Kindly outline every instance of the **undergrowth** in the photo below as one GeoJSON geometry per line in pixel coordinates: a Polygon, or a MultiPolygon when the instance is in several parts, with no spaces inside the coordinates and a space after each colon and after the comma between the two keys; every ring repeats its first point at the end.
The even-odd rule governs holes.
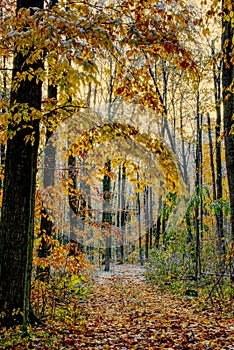
{"type": "Polygon", "coordinates": [[[84,254],[78,251],[76,247],[70,243],[65,246],[61,245],[56,239],[51,240],[50,244],[52,248],[49,256],[45,258],[39,258],[37,255],[37,246],[35,246],[31,291],[31,308],[32,314],[36,317],[32,324],[27,327],[17,326],[9,329],[3,328],[0,331],[0,349],[33,349],[37,348],[50,349],[54,349],[53,344],[62,343],[64,335],[71,327],[81,328],[85,318],[84,307],[86,300],[90,293],[91,289],[90,277],[91,267],[84,254]],[[42,274],[40,278],[38,271],[42,274]]]}
{"type": "Polygon", "coordinates": [[[194,272],[186,266],[178,259],[172,259],[169,254],[164,253],[161,255],[157,255],[153,254],[151,258],[145,266],[145,272],[147,280],[154,285],[163,293],[171,293],[180,298],[186,298],[193,304],[200,309],[211,309],[216,312],[224,314],[229,317],[233,317],[234,313],[234,287],[229,275],[227,274],[225,269],[223,272],[203,273],[200,274],[196,280],[194,272]]]}

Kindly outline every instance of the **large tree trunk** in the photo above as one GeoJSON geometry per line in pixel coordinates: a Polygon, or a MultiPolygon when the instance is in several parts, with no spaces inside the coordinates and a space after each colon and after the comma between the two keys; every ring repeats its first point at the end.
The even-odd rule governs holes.
{"type": "MultiPolygon", "coordinates": [[[[231,18],[227,16],[231,11],[230,6],[232,6],[232,13],[234,10],[234,6],[231,2],[227,0],[222,0],[223,14],[223,21],[222,42],[222,46],[224,54],[223,61],[222,83],[223,85],[223,97],[224,119],[224,127],[226,135],[225,140],[226,163],[229,189],[231,213],[232,244],[234,248],[234,139],[233,128],[234,102],[234,98],[233,94],[229,89],[233,82],[234,76],[234,69],[232,52],[233,48],[233,44],[232,42],[234,33],[234,29],[231,23],[231,18]],[[228,7],[229,5],[229,11],[227,7],[228,7]]],[[[232,280],[234,280],[234,272],[232,269],[231,276],[232,280]]]]}
{"type": "MultiPolygon", "coordinates": [[[[0,232],[0,310],[4,313],[4,317],[0,322],[8,327],[18,322],[22,322],[22,317],[20,313],[13,315],[13,311],[17,310],[21,312],[28,313],[28,302],[25,303],[25,299],[30,294],[29,285],[31,273],[31,267],[32,257],[30,253],[32,251],[33,231],[33,222],[34,202],[36,181],[37,155],[39,140],[39,120],[34,120],[29,116],[28,120],[22,120],[17,126],[12,116],[8,126],[9,132],[13,134],[13,137],[8,139],[5,166],[5,175],[3,191],[3,197],[0,232]],[[27,141],[25,140],[30,134],[33,138],[27,141]]],[[[21,82],[17,90],[12,89],[11,98],[11,106],[13,107],[15,103],[25,103],[29,106],[39,110],[41,106],[41,96],[42,84],[34,79],[30,81],[27,78],[21,82]]],[[[42,60],[38,61],[31,65],[25,62],[27,57],[18,52],[15,55],[13,65],[13,81],[17,79],[17,73],[27,71],[30,67],[35,71],[37,68],[42,67],[42,60]]],[[[26,0],[17,1],[17,10],[23,7],[28,7],[32,5],[32,1],[26,0]]],[[[33,2],[33,6],[43,9],[43,0],[38,0],[33,2]]]]}

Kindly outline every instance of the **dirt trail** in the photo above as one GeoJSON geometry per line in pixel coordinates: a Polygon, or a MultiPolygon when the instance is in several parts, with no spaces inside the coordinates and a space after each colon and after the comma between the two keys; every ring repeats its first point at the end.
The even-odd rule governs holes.
{"type": "Polygon", "coordinates": [[[95,285],[91,296],[84,307],[84,323],[81,331],[76,328],[70,329],[70,340],[73,336],[73,349],[116,349],[120,350],[133,349],[227,349],[234,349],[234,327],[233,320],[228,319],[222,319],[214,313],[204,312],[199,311],[186,300],[180,300],[175,297],[159,293],[156,288],[146,282],[143,269],[137,265],[112,266],[111,272],[99,272],[95,278],[95,285]]]}

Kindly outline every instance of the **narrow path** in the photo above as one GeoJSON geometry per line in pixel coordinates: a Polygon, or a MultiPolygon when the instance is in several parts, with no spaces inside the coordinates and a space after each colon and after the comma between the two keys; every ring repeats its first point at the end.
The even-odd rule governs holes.
{"type": "Polygon", "coordinates": [[[70,331],[70,340],[73,336],[73,349],[116,349],[120,350],[133,349],[224,349],[234,349],[234,327],[233,320],[227,319],[222,319],[217,315],[208,311],[200,312],[193,306],[185,300],[180,300],[175,297],[159,293],[156,288],[146,282],[142,268],[137,265],[122,265],[113,267],[110,273],[101,272],[96,276],[94,289],[84,308],[84,323],[82,329],[78,330],[75,326],[70,331]]]}

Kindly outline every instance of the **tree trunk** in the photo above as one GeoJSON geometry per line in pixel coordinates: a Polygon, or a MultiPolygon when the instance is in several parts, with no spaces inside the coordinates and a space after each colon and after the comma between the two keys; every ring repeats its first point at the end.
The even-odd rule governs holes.
{"type": "Polygon", "coordinates": [[[139,184],[139,171],[137,174],[138,185],[137,183],[138,190],[137,193],[137,204],[138,222],[138,232],[139,250],[139,256],[141,267],[143,264],[143,260],[142,243],[141,226],[141,205],[140,201],[139,184]]]}
{"type": "MultiPolygon", "coordinates": [[[[3,183],[2,176],[4,172],[5,160],[5,155],[6,149],[4,141],[1,141],[0,144],[0,191],[3,187],[3,183]]],[[[6,58],[7,57],[3,56],[3,60],[2,64],[3,68],[3,91],[2,96],[3,100],[6,99],[7,87],[7,83],[6,62],[6,58]]],[[[2,112],[4,113],[5,111],[3,108],[2,112]]],[[[1,14],[2,16],[2,13],[1,14]]]]}
{"type": "Polygon", "coordinates": [[[188,163],[186,159],[185,144],[183,126],[183,105],[184,97],[182,94],[180,102],[180,134],[182,146],[181,144],[182,161],[183,177],[183,178],[188,191],[189,193],[190,187],[188,172],[188,163]]]}
{"type": "Polygon", "coordinates": [[[185,220],[187,228],[187,238],[186,240],[187,244],[190,244],[193,240],[192,228],[191,217],[191,205],[188,205],[187,208],[185,215],[185,220]]]}
{"type": "MultiPolygon", "coordinates": [[[[46,136],[46,144],[44,158],[43,181],[44,189],[54,186],[54,178],[55,162],[56,150],[52,140],[50,138],[53,132],[47,127],[46,136]]],[[[50,249],[51,245],[48,242],[47,238],[52,237],[53,219],[50,214],[49,216],[48,208],[43,207],[41,213],[41,217],[40,232],[41,242],[40,246],[38,250],[38,257],[42,258],[46,258],[49,254],[50,249]]],[[[50,268],[49,266],[45,268],[38,267],[37,272],[37,277],[43,281],[47,280],[48,281],[50,273],[50,268]]],[[[48,88],[48,98],[53,99],[57,99],[57,88],[53,86],[49,85],[48,88]]]]}
{"type": "MultiPolygon", "coordinates": [[[[216,125],[215,129],[216,141],[216,190],[217,188],[216,199],[221,202],[223,196],[222,177],[222,171],[221,148],[221,144],[220,140],[221,132],[221,109],[220,105],[221,101],[221,66],[216,67],[215,61],[213,64],[213,69],[214,91],[215,104],[216,114],[216,125]]],[[[220,205],[220,209],[218,214],[216,214],[216,222],[218,241],[218,250],[220,255],[221,261],[221,265],[225,264],[224,263],[225,245],[224,239],[223,218],[223,209],[220,205]]],[[[214,47],[212,47],[212,56],[216,55],[215,54],[214,47]]]]}
{"type": "Polygon", "coordinates": [[[161,212],[162,208],[162,195],[160,195],[158,201],[158,212],[156,224],[155,241],[155,246],[158,250],[159,247],[160,239],[162,228],[162,216],[161,212]]]}
{"type": "MultiPolygon", "coordinates": [[[[13,133],[13,137],[8,139],[7,146],[5,168],[5,175],[3,189],[3,196],[0,231],[0,311],[4,313],[4,317],[0,322],[7,326],[11,326],[17,323],[22,323],[22,311],[24,314],[24,322],[28,313],[30,289],[28,290],[30,283],[32,259],[33,224],[34,202],[36,182],[37,156],[39,141],[39,120],[34,120],[30,117],[28,121],[21,120],[20,124],[16,125],[12,115],[12,120],[9,121],[8,130],[13,133]],[[31,140],[25,141],[29,136],[31,136],[31,140]],[[17,309],[17,314],[12,312],[17,309]]],[[[41,104],[41,98],[42,84],[34,78],[30,81],[27,78],[20,82],[18,89],[12,89],[11,94],[11,108],[16,103],[22,103],[26,104],[30,107],[40,110],[41,104]]],[[[27,56],[23,56],[20,52],[16,52],[14,57],[13,66],[13,81],[17,80],[17,73],[21,73],[26,71],[30,68],[35,70],[43,66],[41,59],[32,64],[26,62],[27,56]]],[[[17,10],[23,7],[29,8],[31,3],[29,0],[17,0],[17,10]]],[[[36,7],[43,9],[43,0],[37,0],[32,4],[36,7]]]]}
{"type": "Polygon", "coordinates": [[[195,275],[196,281],[201,273],[201,214],[202,216],[201,209],[202,200],[201,195],[201,171],[202,149],[202,137],[201,120],[201,116],[199,112],[200,101],[199,88],[199,84],[198,82],[197,103],[197,126],[196,124],[197,130],[197,134],[196,157],[196,169],[195,188],[196,194],[195,217],[196,240],[195,261],[195,275]]]}
{"type": "Polygon", "coordinates": [[[210,156],[210,163],[212,178],[213,197],[214,202],[215,201],[217,197],[216,194],[216,178],[215,174],[214,159],[214,153],[213,149],[212,134],[211,127],[210,114],[208,113],[207,115],[208,131],[209,144],[210,156]]]}
{"type": "Polygon", "coordinates": [[[5,161],[6,154],[5,156],[6,148],[5,146],[2,142],[0,152],[0,158],[1,156],[0,161],[0,191],[3,187],[3,182],[2,177],[4,173],[5,161]]]}
{"type": "MultiPolygon", "coordinates": [[[[121,227],[120,223],[120,219],[121,201],[121,166],[119,166],[118,175],[118,185],[117,202],[117,210],[116,225],[118,229],[118,234],[120,234],[120,227],[121,227]]],[[[117,242],[116,249],[117,262],[121,263],[120,256],[120,246],[117,242]]]]}
{"type": "Polygon", "coordinates": [[[123,264],[124,260],[124,250],[125,232],[125,227],[126,221],[125,223],[126,213],[125,192],[126,176],[126,168],[124,164],[122,166],[121,186],[121,217],[120,215],[121,221],[121,238],[120,251],[120,255],[121,261],[123,264]]]}
{"type": "Polygon", "coordinates": [[[153,231],[154,227],[153,216],[153,190],[151,186],[149,189],[149,228],[149,243],[150,249],[152,248],[153,244],[153,231]]]}
{"type": "Polygon", "coordinates": [[[111,179],[109,175],[109,174],[111,170],[111,162],[108,158],[106,165],[106,168],[107,172],[104,176],[103,181],[103,215],[102,217],[103,227],[105,234],[106,243],[105,254],[105,271],[109,271],[110,270],[111,250],[111,232],[110,227],[112,223],[112,216],[110,211],[111,191],[111,179]]]}
{"type": "Polygon", "coordinates": [[[145,259],[148,259],[149,257],[149,205],[148,186],[145,186],[144,191],[144,201],[145,219],[145,259]]]}
{"type": "MultiPolygon", "coordinates": [[[[234,69],[232,52],[233,48],[233,44],[232,42],[234,33],[234,29],[231,23],[231,18],[227,16],[231,11],[230,6],[232,6],[232,14],[234,10],[234,4],[227,0],[222,0],[223,18],[222,42],[223,54],[224,52],[223,61],[222,75],[223,95],[224,124],[225,134],[226,132],[225,143],[226,162],[229,190],[230,199],[231,215],[231,221],[232,245],[234,250],[234,137],[233,128],[234,102],[234,98],[233,94],[229,89],[233,81],[234,77],[234,69]]],[[[234,281],[234,272],[232,267],[231,276],[232,281],[234,281]]]]}

